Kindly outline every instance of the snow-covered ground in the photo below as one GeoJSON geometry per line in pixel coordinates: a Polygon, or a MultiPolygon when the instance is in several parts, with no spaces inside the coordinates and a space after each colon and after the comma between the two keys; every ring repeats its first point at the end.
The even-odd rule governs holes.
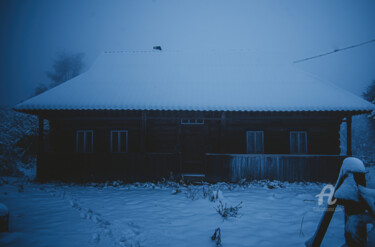
{"type": "MultiPolygon", "coordinates": [[[[0,246],[215,246],[216,242],[210,239],[216,228],[221,227],[221,238],[223,246],[303,246],[305,241],[312,236],[323,212],[316,197],[325,184],[303,183],[294,183],[254,182],[241,185],[226,184],[183,186],[174,183],[113,185],[94,184],[88,185],[59,184],[55,183],[43,184],[23,183],[23,189],[19,180],[9,179],[9,183],[0,186],[0,203],[5,203],[10,210],[10,233],[0,233],[0,246]],[[225,219],[218,214],[216,210],[220,200],[230,206],[235,206],[242,202],[237,217],[229,217],[225,219]],[[222,193],[216,201],[211,201],[208,196],[219,189],[222,193]]],[[[322,246],[341,246],[344,242],[344,216],[342,207],[337,208],[322,246]]],[[[368,177],[371,178],[375,173],[371,172],[368,177]]]]}

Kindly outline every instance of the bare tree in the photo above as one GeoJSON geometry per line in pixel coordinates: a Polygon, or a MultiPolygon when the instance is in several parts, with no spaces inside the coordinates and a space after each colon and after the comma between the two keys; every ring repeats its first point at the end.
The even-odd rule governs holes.
{"type": "Polygon", "coordinates": [[[367,88],[363,94],[363,97],[367,100],[371,102],[373,102],[375,99],[375,80],[373,81],[372,81],[370,85],[367,88]]]}
{"type": "Polygon", "coordinates": [[[83,63],[84,53],[77,53],[71,54],[64,52],[62,52],[57,54],[56,58],[53,61],[52,69],[46,72],[47,77],[52,81],[50,84],[45,84],[43,83],[38,85],[35,89],[34,95],[40,94],[58,85],[79,75],[82,71],[84,67],[84,61],[83,63]]]}
{"type": "Polygon", "coordinates": [[[48,86],[46,84],[42,83],[38,85],[35,89],[34,95],[38,95],[48,90],[48,86]]]}
{"type": "Polygon", "coordinates": [[[56,59],[54,60],[52,70],[46,72],[47,76],[52,80],[51,88],[58,85],[66,81],[75,77],[81,73],[84,66],[83,60],[84,54],[82,53],[73,54],[69,54],[64,52],[58,54],[56,59]]]}

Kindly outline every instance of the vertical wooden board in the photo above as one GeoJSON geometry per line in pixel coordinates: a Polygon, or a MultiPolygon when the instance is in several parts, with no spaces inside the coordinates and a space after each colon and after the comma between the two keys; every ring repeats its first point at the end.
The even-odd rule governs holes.
{"type": "Polygon", "coordinates": [[[279,158],[279,165],[282,167],[280,168],[283,172],[282,171],[283,176],[281,177],[280,178],[281,181],[287,181],[288,179],[288,174],[287,167],[285,163],[285,157],[281,156],[279,158]]]}
{"type": "Polygon", "coordinates": [[[254,168],[255,168],[252,162],[252,159],[250,158],[244,158],[246,157],[242,158],[242,162],[245,169],[246,169],[246,173],[243,176],[243,178],[250,179],[248,178],[253,179],[254,175],[253,172],[254,174],[254,168]]]}
{"type": "Polygon", "coordinates": [[[265,162],[268,170],[269,176],[271,180],[278,180],[276,172],[277,172],[277,168],[275,162],[275,157],[273,156],[268,156],[267,158],[267,156],[264,158],[268,160],[265,162]]]}
{"type": "Polygon", "coordinates": [[[260,157],[256,157],[257,163],[259,163],[259,164],[261,168],[261,177],[266,178],[264,179],[269,179],[268,168],[267,170],[268,164],[265,164],[264,159],[261,158],[263,157],[258,156],[260,157]]]}
{"type": "Polygon", "coordinates": [[[241,165],[241,163],[240,165],[241,159],[239,157],[235,157],[233,158],[232,159],[232,163],[231,161],[232,169],[232,182],[235,182],[239,180],[240,178],[239,170],[241,165]]]}
{"type": "Polygon", "coordinates": [[[295,173],[295,177],[296,181],[301,181],[301,170],[302,166],[306,166],[307,162],[308,162],[308,158],[307,160],[305,159],[307,161],[303,161],[303,158],[299,157],[298,156],[294,165],[293,163],[295,173]]]}
{"type": "Polygon", "coordinates": [[[258,162],[258,158],[255,156],[253,156],[252,159],[252,165],[257,168],[256,179],[265,179],[264,174],[264,170],[262,166],[262,163],[258,162]]]}
{"type": "Polygon", "coordinates": [[[256,164],[254,164],[253,160],[251,157],[247,159],[246,158],[245,162],[247,169],[247,173],[246,178],[251,179],[249,180],[254,180],[256,176],[257,170],[256,164]]]}
{"type": "Polygon", "coordinates": [[[285,173],[285,177],[284,180],[288,180],[289,181],[293,179],[292,176],[292,171],[290,169],[289,163],[289,159],[286,159],[285,155],[283,158],[283,164],[285,173]]]}

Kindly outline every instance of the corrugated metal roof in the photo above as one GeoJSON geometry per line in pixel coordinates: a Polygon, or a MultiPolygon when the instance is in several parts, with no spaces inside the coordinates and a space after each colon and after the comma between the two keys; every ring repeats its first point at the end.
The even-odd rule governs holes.
{"type": "Polygon", "coordinates": [[[369,111],[374,109],[374,105],[353,94],[338,87],[331,83],[325,82],[303,72],[291,64],[278,62],[268,62],[247,52],[242,51],[212,52],[183,52],[154,51],[150,52],[103,52],[89,71],[56,87],[17,105],[14,109],[23,111],[34,110],[170,110],[221,111],[369,111]]]}

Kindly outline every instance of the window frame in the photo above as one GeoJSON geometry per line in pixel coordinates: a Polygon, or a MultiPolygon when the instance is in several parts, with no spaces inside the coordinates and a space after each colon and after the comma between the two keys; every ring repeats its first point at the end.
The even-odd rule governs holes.
{"type": "Polygon", "coordinates": [[[264,131],[262,130],[247,130],[246,133],[246,153],[249,154],[264,154],[265,152],[264,134],[264,131]],[[253,140],[255,144],[254,146],[254,150],[256,150],[256,148],[255,146],[257,142],[256,141],[257,135],[255,134],[260,133],[262,134],[262,150],[259,152],[249,152],[249,146],[248,137],[249,133],[254,133],[254,137],[255,139],[253,140]]]}
{"type": "Polygon", "coordinates": [[[308,150],[307,135],[307,131],[298,131],[294,130],[289,132],[290,140],[290,153],[293,154],[308,154],[308,150]],[[297,134],[297,142],[296,144],[297,150],[296,152],[292,152],[292,134],[297,134]],[[305,145],[305,150],[304,152],[300,151],[301,147],[300,143],[301,137],[300,139],[300,134],[302,134],[303,132],[305,139],[304,137],[305,145]]]}
{"type": "Polygon", "coordinates": [[[205,122],[204,119],[183,119],[185,118],[181,119],[180,123],[183,125],[204,125],[205,122]]]}
{"type": "Polygon", "coordinates": [[[76,130],[76,153],[93,153],[94,149],[93,143],[94,135],[93,130],[76,130]],[[87,146],[86,144],[87,138],[87,134],[90,133],[91,135],[91,150],[89,151],[86,150],[87,146]],[[79,151],[79,133],[83,133],[83,146],[82,151],[79,151]]]}
{"type": "Polygon", "coordinates": [[[111,130],[110,133],[110,152],[113,153],[121,154],[128,153],[128,130],[111,130]],[[126,144],[125,152],[121,152],[121,146],[122,148],[121,142],[121,138],[119,138],[119,133],[126,133],[125,146],[126,144]],[[116,132],[117,132],[117,151],[113,151],[113,133],[116,132]]]}

